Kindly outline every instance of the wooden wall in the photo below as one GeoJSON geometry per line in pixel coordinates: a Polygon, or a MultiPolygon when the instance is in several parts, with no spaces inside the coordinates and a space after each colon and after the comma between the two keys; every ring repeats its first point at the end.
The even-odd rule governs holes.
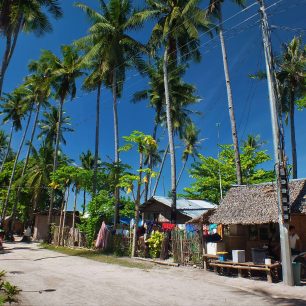
{"type": "Polygon", "coordinates": [[[302,250],[305,251],[306,251],[306,215],[296,214],[292,214],[291,216],[291,220],[290,224],[294,225],[296,229],[296,233],[297,233],[301,240],[302,246],[302,250]]]}

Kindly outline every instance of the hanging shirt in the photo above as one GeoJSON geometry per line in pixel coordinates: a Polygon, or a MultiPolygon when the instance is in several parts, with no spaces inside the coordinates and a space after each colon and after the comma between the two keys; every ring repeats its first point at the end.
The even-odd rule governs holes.
{"type": "Polygon", "coordinates": [[[291,250],[292,249],[296,249],[296,244],[297,240],[298,240],[300,239],[298,235],[296,234],[292,235],[289,235],[289,241],[291,250]]]}

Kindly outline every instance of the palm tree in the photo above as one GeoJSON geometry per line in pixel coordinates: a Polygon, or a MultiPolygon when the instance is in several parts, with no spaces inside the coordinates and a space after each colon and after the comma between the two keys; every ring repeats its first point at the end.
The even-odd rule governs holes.
{"type": "Polygon", "coordinates": [[[11,122],[11,126],[8,144],[7,149],[1,164],[0,173],[2,172],[5,162],[6,162],[10,152],[11,148],[11,143],[13,136],[13,132],[15,131],[16,132],[22,129],[22,119],[24,115],[25,110],[24,106],[20,101],[20,96],[15,92],[17,91],[13,91],[13,92],[9,94],[5,94],[1,99],[3,102],[1,106],[2,110],[1,110],[0,114],[4,115],[2,122],[4,124],[8,123],[6,122],[11,122]]]}
{"type": "MultiPolygon", "coordinates": [[[[80,156],[81,165],[83,169],[88,170],[94,170],[97,164],[90,150],[89,150],[85,153],[83,152],[80,156]]],[[[84,189],[83,194],[83,214],[85,213],[86,207],[86,189],[84,189]]]]}
{"type": "Polygon", "coordinates": [[[29,101],[28,90],[26,87],[22,86],[15,90],[13,94],[19,102],[19,103],[23,105],[23,112],[24,110],[23,117],[24,115],[25,117],[28,112],[28,117],[26,123],[26,125],[21,138],[18,150],[17,151],[14,161],[13,168],[11,174],[7,192],[5,200],[3,204],[1,217],[2,215],[2,221],[6,217],[6,213],[8,205],[11,190],[14,178],[17,165],[22,148],[24,144],[27,133],[31,119],[32,114],[33,110],[33,101],[30,99],[29,101]]]}
{"type": "Polygon", "coordinates": [[[252,148],[257,149],[261,148],[266,142],[261,140],[259,135],[253,136],[255,135],[248,135],[247,138],[243,143],[242,147],[244,147],[248,146],[252,148]]]}
{"type": "MultiPolygon", "coordinates": [[[[227,55],[224,38],[223,31],[223,24],[222,5],[224,2],[224,0],[210,0],[209,7],[207,11],[207,16],[213,17],[219,21],[218,31],[220,39],[222,52],[223,61],[225,77],[227,93],[228,101],[229,117],[230,117],[232,137],[235,154],[236,176],[238,185],[242,184],[242,177],[240,156],[239,147],[235,115],[234,108],[230,78],[228,64],[227,55]]],[[[236,4],[242,7],[245,5],[246,0],[233,0],[236,4]]]]}
{"type": "Polygon", "coordinates": [[[35,134],[40,113],[41,106],[48,106],[48,99],[51,93],[50,82],[50,78],[44,74],[46,68],[44,64],[39,61],[32,61],[29,65],[29,70],[34,73],[25,79],[25,85],[28,90],[28,100],[32,100],[35,105],[36,103],[35,117],[30,138],[28,142],[28,148],[22,170],[21,176],[20,183],[17,189],[17,193],[16,197],[12,211],[12,216],[13,222],[11,223],[12,229],[17,206],[20,198],[21,189],[20,185],[24,184],[23,183],[29,160],[32,146],[35,134]]]}
{"type": "MultiPolygon", "coordinates": [[[[89,34],[78,41],[78,44],[90,46],[84,58],[87,62],[93,62],[97,64],[94,71],[98,73],[97,84],[101,83],[105,79],[106,85],[112,88],[113,100],[114,132],[114,138],[115,156],[114,160],[115,164],[119,165],[119,130],[117,104],[117,99],[120,95],[123,87],[126,69],[132,66],[141,69],[143,68],[140,52],[145,50],[144,46],[129,35],[128,32],[139,28],[139,22],[133,18],[135,14],[133,10],[131,0],[111,0],[106,4],[104,0],[99,0],[100,6],[100,13],[83,4],[77,2],[77,6],[84,10],[89,17],[92,24],[89,30],[89,34]]],[[[119,212],[120,190],[116,186],[115,195],[115,224],[118,224],[119,212]]],[[[96,154],[96,161],[98,154],[96,154]]],[[[98,129],[96,124],[96,130],[98,129]]]]}
{"type": "Polygon", "coordinates": [[[41,145],[37,151],[32,145],[31,150],[32,157],[30,158],[29,165],[28,169],[26,173],[26,185],[30,187],[32,191],[33,210],[36,210],[38,202],[43,202],[42,200],[44,197],[47,201],[47,194],[48,187],[51,181],[50,179],[50,175],[53,169],[53,155],[54,149],[50,143],[44,141],[41,145]]]}
{"type": "Polygon", "coordinates": [[[205,12],[198,5],[198,1],[190,0],[183,1],[161,0],[146,0],[146,8],[135,16],[139,23],[149,19],[156,20],[149,43],[153,48],[164,46],[163,66],[164,84],[167,124],[169,143],[169,148],[171,164],[171,183],[172,205],[171,221],[176,223],[176,162],[173,130],[174,131],[171,113],[172,105],[169,93],[169,81],[168,70],[171,65],[175,67],[178,60],[178,55],[180,55],[180,61],[186,61],[190,59],[200,60],[200,53],[198,49],[199,43],[199,31],[205,31],[209,28],[205,16],[205,12]]]}
{"type": "MultiPolygon", "coordinates": [[[[40,132],[37,137],[40,139],[43,138],[52,145],[54,146],[56,144],[57,130],[57,125],[59,121],[59,115],[57,107],[51,106],[49,110],[50,111],[45,111],[43,114],[43,119],[39,120],[38,124],[40,128],[40,132]]],[[[62,114],[61,122],[60,139],[60,143],[66,145],[66,140],[64,137],[64,133],[69,132],[74,132],[73,128],[69,127],[71,126],[70,120],[71,121],[70,117],[65,115],[65,111],[63,111],[62,114]]]]}
{"type": "MultiPolygon", "coordinates": [[[[76,94],[76,79],[83,75],[80,66],[81,59],[78,54],[77,49],[71,46],[62,46],[61,48],[62,58],[59,58],[54,54],[50,51],[46,50],[43,51],[41,57],[41,61],[45,63],[48,67],[47,73],[50,73],[51,79],[52,80],[51,84],[54,90],[55,99],[59,101],[58,114],[58,119],[57,123],[55,143],[54,148],[54,156],[53,171],[57,170],[58,164],[58,154],[61,137],[61,133],[63,120],[63,107],[64,103],[69,96],[72,100],[76,94]]],[[[52,213],[54,198],[54,190],[51,195],[48,219],[48,223],[51,224],[52,213]]]]}
{"type": "Polygon", "coordinates": [[[297,178],[297,156],[296,147],[295,124],[295,108],[298,100],[304,96],[306,89],[305,77],[306,65],[306,50],[302,43],[302,39],[299,37],[294,37],[291,42],[283,45],[283,52],[281,56],[277,61],[278,70],[276,74],[280,90],[281,109],[283,113],[286,113],[289,118],[290,124],[291,145],[292,159],[292,177],[293,179],[297,178]]]}
{"type": "MultiPolygon", "coordinates": [[[[183,81],[182,78],[186,70],[185,66],[181,65],[177,67],[170,65],[168,72],[169,94],[172,104],[171,111],[171,115],[174,135],[178,135],[183,140],[184,130],[192,123],[190,116],[195,113],[188,109],[189,106],[200,101],[199,97],[195,95],[196,88],[193,86],[183,81]]],[[[149,106],[155,109],[155,123],[153,137],[156,140],[157,126],[167,125],[167,118],[165,104],[166,106],[164,85],[163,62],[161,59],[157,59],[154,65],[150,65],[148,68],[148,72],[150,80],[149,83],[149,88],[135,93],[134,95],[133,102],[136,102],[149,99],[149,106]]],[[[164,163],[169,150],[169,146],[168,144],[164,153],[157,178],[155,184],[152,195],[154,195],[158,186],[161,174],[163,170],[164,163]]]]}
{"type": "Polygon", "coordinates": [[[190,155],[194,157],[197,156],[198,152],[197,150],[200,142],[198,138],[199,132],[200,132],[192,122],[191,124],[187,125],[184,131],[183,137],[183,141],[185,145],[185,148],[182,155],[183,165],[178,177],[177,183],[177,187],[178,185],[187,163],[190,155]]]}
{"type": "Polygon", "coordinates": [[[0,130],[0,161],[3,161],[5,155],[7,150],[9,137],[8,136],[3,130],[0,130]]]}
{"type": "Polygon", "coordinates": [[[59,0],[30,0],[22,1],[2,0],[0,3],[0,33],[6,40],[0,71],[0,95],[1,97],[4,78],[8,67],[15,49],[20,32],[33,33],[38,36],[39,36],[52,31],[52,26],[48,18],[48,13],[53,17],[57,19],[62,16],[62,11],[59,5],[59,0]]]}

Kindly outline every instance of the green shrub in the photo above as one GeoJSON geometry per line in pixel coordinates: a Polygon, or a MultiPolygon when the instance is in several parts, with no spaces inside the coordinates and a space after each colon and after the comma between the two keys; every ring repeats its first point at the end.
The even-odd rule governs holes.
{"type": "Polygon", "coordinates": [[[151,237],[147,240],[149,247],[149,253],[151,258],[158,258],[160,255],[162,243],[165,237],[164,233],[163,233],[156,231],[157,232],[152,232],[151,237]]]}

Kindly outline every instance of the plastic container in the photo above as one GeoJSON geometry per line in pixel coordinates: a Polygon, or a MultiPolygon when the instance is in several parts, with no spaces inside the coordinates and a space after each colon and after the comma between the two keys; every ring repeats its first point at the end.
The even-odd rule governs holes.
{"type": "Polygon", "coordinates": [[[265,264],[265,259],[267,256],[267,249],[257,248],[253,248],[251,249],[252,255],[252,260],[254,264],[265,264]]]}
{"type": "Polygon", "coordinates": [[[271,258],[265,258],[265,265],[271,265],[272,263],[272,262],[271,258]]]}
{"type": "Polygon", "coordinates": [[[232,261],[236,263],[244,263],[245,261],[245,250],[232,250],[232,261]]]}
{"type": "Polygon", "coordinates": [[[217,253],[218,257],[218,260],[221,261],[225,261],[226,259],[226,255],[229,253],[225,252],[219,252],[217,253]]]}
{"type": "Polygon", "coordinates": [[[294,285],[299,286],[297,285],[301,285],[301,263],[297,262],[292,262],[292,266],[294,282],[294,285]]]}

